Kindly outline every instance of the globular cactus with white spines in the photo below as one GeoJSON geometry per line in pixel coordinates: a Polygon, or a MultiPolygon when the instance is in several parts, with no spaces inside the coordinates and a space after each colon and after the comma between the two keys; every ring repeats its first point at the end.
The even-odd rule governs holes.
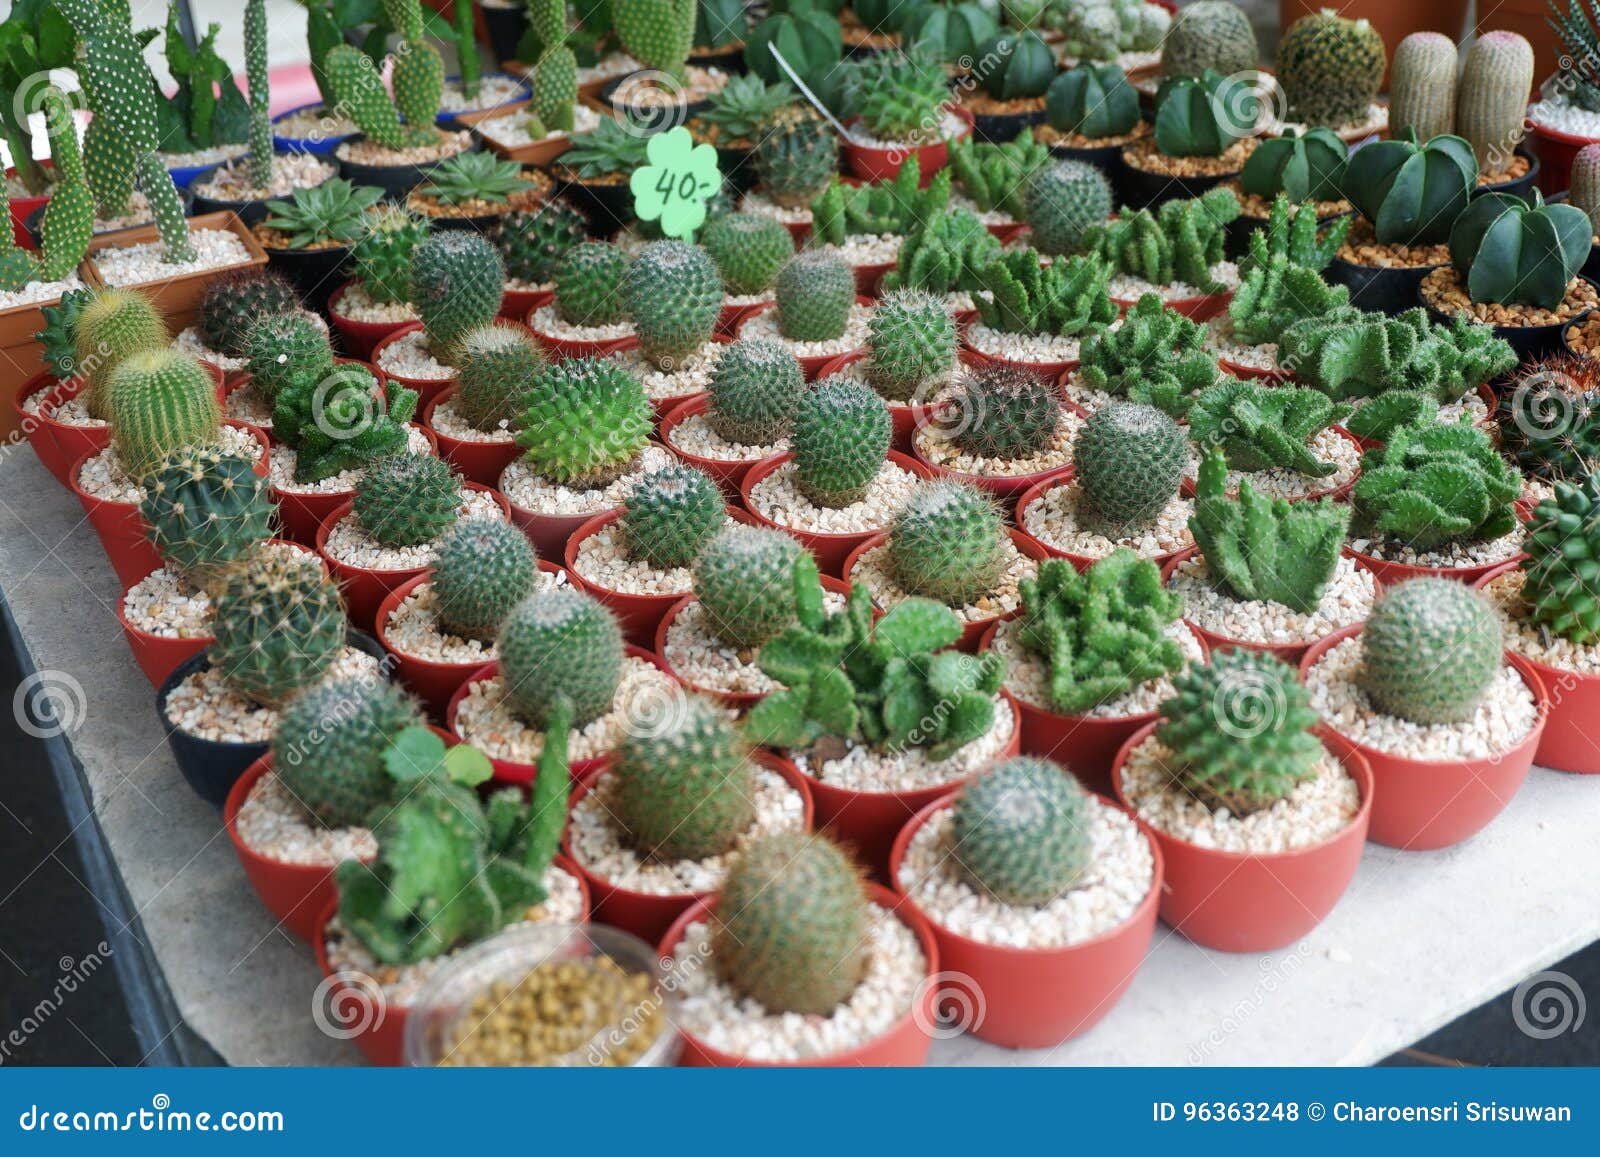
{"type": "Polygon", "coordinates": [[[1407,35],[1396,48],[1390,67],[1390,133],[1401,136],[1407,128],[1414,129],[1418,140],[1455,132],[1458,48],[1451,38],[1438,32],[1422,31],[1407,35]]]}
{"type": "Polygon", "coordinates": [[[1457,97],[1456,127],[1459,134],[1471,143],[1483,173],[1497,175],[1508,172],[1517,145],[1523,135],[1524,116],[1534,78],[1534,52],[1527,39],[1516,33],[1497,29],[1480,36],[1468,50],[1461,72],[1457,97]]]}

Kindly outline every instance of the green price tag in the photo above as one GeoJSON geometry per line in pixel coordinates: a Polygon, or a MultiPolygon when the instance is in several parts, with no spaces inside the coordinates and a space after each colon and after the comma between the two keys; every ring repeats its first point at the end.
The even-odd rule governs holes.
{"type": "Polygon", "coordinates": [[[636,217],[646,221],[659,220],[662,233],[668,237],[689,240],[704,222],[707,202],[720,188],[717,151],[710,144],[695,144],[687,128],[681,126],[651,136],[647,145],[648,164],[634,171],[630,179],[636,217]]]}

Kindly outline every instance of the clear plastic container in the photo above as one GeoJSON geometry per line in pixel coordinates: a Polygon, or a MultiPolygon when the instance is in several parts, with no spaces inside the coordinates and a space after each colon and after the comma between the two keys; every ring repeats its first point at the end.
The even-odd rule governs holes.
{"type": "MultiPolygon", "coordinates": [[[[540,966],[564,961],[608,958],[628,974],[646,974],[652,978],[651,1001],[658,1002],[664,1015],[659,1036],[630,1067],[660,1067],[674,1065],[679,1049],[679,1036],[672,1020],[668,990],[661,984],[666,974],[652,947],[631,934],[603,925],[540,924],[509,929],[462,953],[431,977],[418,994],[407,1017],[404,1042],[405,1064],[432,1067],[439,1063],[460,1022],[478,996],[498,982],[516,983],[540,966]]],[[[601,1065],[633,1017],[644,1011],[642,1004],[620,1009],[616,1020],[593,1035],[583,1047],[545,1062],[551,1066],[581,1067],[601,1065]]]]}

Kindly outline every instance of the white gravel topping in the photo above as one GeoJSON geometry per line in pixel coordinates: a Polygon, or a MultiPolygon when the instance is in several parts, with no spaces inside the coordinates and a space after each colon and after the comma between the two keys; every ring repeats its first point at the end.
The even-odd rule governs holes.
{"type": "Polygon", "coordinates": [[[353,281],[348,284],[331,311],[335,316],[354,321],[375,324],[402,324],[420,320],[420,316],[414,305],[408,302],[381,303],[374,300],[360,281],[353,281]]]}
{"type": "Polygon", "coordinates": [[[241,156],[249,149],[246,144],[230,144],[185,152],[160,151],[158,155],[167,169],[198,168],[241,156]]]}
{"type": "Polygon", "coordinates": [[[982,210],[978,203],[958,189],[952,192],[948,206],[949,210],[964,209],[976,216],[984,226],[1015,224],[1017,219],[1002,209],[982,210]]]}
{"type": "Polygon", "coordinates": [[[588,326],[572,324],[561,318],[553,302],[537,308],[528,319],[528,326],[537,333],[565,341],[607,341],[633,336],[635,331],[631,321],[625,320],[613,324],[588,326]]]}
{"type": "Polygon", "coordinates": [[[874,905],[867,936],[868,962],[866,973],[850,998],[826,1017],[768,1011],[753,999],[742,996],[717,977],[708,922],[691,922],[675,949],[671,975],[678,998],[673,1016],[681,1026],[717,1050],[754,1061],[783,1062],[830,1056],[860,1047],[885,1033],[910,1010],[927,973],[927,961],[912,930],[890,911],[874,905]]]}
{"type": "Polygon", "coordinates": [[[854,144],[869,148],[908,151],[913,148],[940,139],[951,141],[958,139],[969,131],[969,125],[947,107],[942,110],[940,122],[932,131],[923,133],[923,139],[916,141],[884,140],[871,135],[864,122],[859,121],[846,127],[854,144]]]}
{"type": "MultiPolygon", "coordinates": [[[[280,444],[272,448],[269,467],[269,480],[272,487],[282,492],[301,494],[350,494],[364,473],[366,467],[350,468],[313,483],[299,483],[293,476],[297,465],[297,454],[293,449],[280,444]]],[[[432,454],[432,446],[419,426],[407,424],[406,452],[417,454],[432,454]]]]}
{"type": "MultiPolygon", "coordinates": [[[[430,978],[459,954],[472,948],[474,944],[465,944],[451,952],[412,964],[394,965],[379,963],[354,936],[347,934],[336,915],[327,927],[327,953],[331,969],[336,973],[354,972],[379,982],[386,1005],[392,1010],[409,1006],[430,978]]],[[[542,881],[548,894],[543,904],[528,911],[524,920],[512,923],[508,928],[544,924],[570,924],[580,922],[584,915],[583,896],[578,878],[553,863],[547,870],[542,881]]]]}
{"type": "MultiPolygon", "coordinates": [[[[1534,623],[1522,595],[1526,572],[1517,568],[1498,576],[1485,585],[1484,592],[1502,616],[1507,646],[1522,657],[1560,670],[1588,676],[1600,675],[1600,644],[1579,644],[1552,633],[1534,623]]],[[[1558,688],[1551,688],[1553,695],[1558,688]]]]}
{"type": "Polygon", "coordinates": [[[120,247],[109,247],[91,254],[90,258],[105,284],[112,286],[133,286],[192,273],[245,264],[251,260],[251,253],[237,235],[225,229],[191,229],[189,235],[197,255],[194,261],[170,263],[164,259],[164,248],[159,240],[120,247]]]}
{"type": "Polygon", "coordinates": [[[1078,369],[1075,369],[1068,374],[1063,384],[1063,390],[1068,400],[1075,403],[1091,414],[1100,407],[1117,400],[1117,396],[1107,391],[1089,387],[1081,382],[1078,369]]]}
{"type": "Polygon", "coordinates": [[[896,262],[904,238],[897,234],[886,233],[882,234],[848,234],[842,244],[825,244],[815,247],[820,250],[837,256],[853,267],[889,264],[896,262]]]}
{"type": "MultiPolygon", "coordinates": [[[[1019,628],[1017,619],[1000,621],[991,648],[1006,658],[1007,666],[1004,684],[1007,691],[1030,706],[1054,713],[1049,687],[1050,668],[1046,660],[1020,644],[1016,637],[1019,628]]],[[[1081,717],[1099,719],[1122,719],[1154,713],[1163,702],[1177,693],[1170,676],[1164,675],[1144,682],[1113,699],[1097,705],[1081,717]]],[[[1200,640],[1188,625],[1181,620],[1166,627],[1165,635],[1177,641],[1188,664],[1201,663],[1204,654],[1200,640]]]]}
{"type": "Polygon", "coordinates": [[[643,854],[633,847],[615,819],[616,775],[611,771],[602,772],[582,799],[572,808],[567,843],[573,859],[597,877],[630,891],[654,895],[708,894],[720,888],[734,855],[753,839],[780,832],[804,830],[804,802],[801,793],[775,771],[755,765],[752,797],[754,819],[730,852],[698,859],[669,860],[643,854]]]}
{"type": "Polygon", "coordinates": [[[236,816],[235,827],[241,841],[259,855],[278,862],[298,865],[335,867],[346,860],[372,861],[377,855],[377,841],[366,827],[329,828],[322,825],[282,782],[274,771],[269,770],[254,783],[236,816]]]}
{"type": "Polygon", "coordinates": [[[783,437],[772,443],[752,445],[730,441],[718,433],[702,413],[688,416],[669,431],[663,432],[663,439],[672,447],[688,455],[724,462],[754,462],[788,451],[789,438],[783,437]]]}
{"type": "Polygon", "coordinates": [[[627,549],[625,535],[618,522],[613,522],[579,542],[574,559],[574,570],[584,582],[609,591],[629,594],[682,596],[692,591],[692,568],[688,566],[663,569],[630,555],[627,549]]]}
{"type": "MultiPolygon", "coordinates": [[[[1116,300],[1135,301],[1145,293],[1157,293],[1164,302],[1211,296],[1199,288],[1180,281],[1161,285],[1156,285],[1133,275],[1118,272],[1109,279],[1108,292],[1116,300]]],[[[1236,263],[1224,260],[1213,264],[1208,271],[1213,280],[1224,287],[1221,292],[1227,292],[1237,287],[1240,277],[1236,263]]]]}
{"type": "Polygon", "coordinates": [[[1349,544],[1352,550],[1381,560],[1413,566],[1446,569],[1463,568],[1508,561],[1522,552],[1525,529],[1519,521],[1518,526],[1505,535],[1490,541],[1452,541],[1437,549],[1418,552],[1411,547],[1396,544],[1386,539],[1352,538],[1349,544]]]}
{"type": "Polygon", "coordinates": [[[439,361],[433,354],[425,330],[417,329],[399,336],[378,352],[377,365],[385,373],[401,379],[427,381],[449,380],[455,377],[455,368],[439,361]]]}
{"type": "MultiPolygon", "coordinates": [[[[684,694],[675,682],[652,663],[630,655],[624,659],[621,679],[610,712],[569,733],[569,758],[574,761],[596,758],[613,751],[635,719],[655,718],[662,704],[684,694]]],[[[475,745],[494,758],[527,765],[536,763],[543,748],[543,730],[529,726],[504,702],[504,678],[500,674],[472,683],[458,708],[454,729],[463,741],[475,745]]]]}
{"type": "MultiPolygon", "coordinates": [[[[383,628],[383,640],[393,650],[408,657],[435,663],[481,666],[497,658],[495,640],[466,639],[443,630],[437,616],[437,599],[431,582],[417,584],[395,608],[383,628]]],[[[542,592],[568,585],[565,571],[550,572],[538,570],[535,591],[542,592]]]]}
{"type": "MultiPolygon", "coordinates": [[[[1024,578],[1031,577],[1037,572],[1037,562],[1019,551],[1010,536],[1006,535],[1001,548],[1006,560],[1005,568],[992,591],[969,605],[952,608],[965,622],[979,622],[1010,613],[1020,605],[1019,583],[1024,578]]],[[[878,605],[886,610],[912,595],[893,578],[888,561],[888,544],[884,543],[861,554],[847,580],[864,582],[878,605]]]]}
{"type": "MultiPolygon", "coordinates": [[[[127,472],[116,448],[114,443],[85,461],[78,474],[78,485],[91,496],[107,502],[138,504],[145,498],[143,488],[127,472]]],[[[262,456],[262,446],[248,429],[224,425],[214,446],[220,453],[255,462],[262,456]]]]}
{"type": "Polygon", "coordinates": [[[733,295],[725,293],[724,298],[724,305],[742,307],[773,304],[777,298],[773,289],[758,293],[733,295]]]}
{"type": "MultiPolygon", "coordinates": [[[[1079,358],[1081,335],[1035,334],[1012,333],[991,328],[980,319],[972,320],[964,335],[966,344],[981,353],[999,360],[1026,366],[1075,361],[1079,358]]],[[[987,296],[987,291],[978,291],[987,296]]]]}
{"type": "Polygon", "coordinates": [[[1125,923],[1150,893],[1155,873],[1150,843],[1127,812],[1092,799],[1089,864],[1084,881],[1046,904],[1018,906],[1001,901],[976,888],[962,873],[960,848],[955,845],[954,809],[940,808],[912,835],[897,877],[903,890],[927,917],[948,931],[987,944],[1026,949],[1062,948],[1101,936],[1125,923]]]}
{"type": "MultiPolygon", "coordinates": [[[[375,571],[402,571],[419,569],[433,564],[437,557],[438,539],[414,545],[387,546],[372,537],[360,523],[353,511],[333,524],[325,541],[324,552],[329,558],[347,565],[375,571]]],[[[461,487],[462,502],[458,512],[459,519],[484,518],[505,521],[505,514],[492,492],[461,487]]]]}
{"type": "Polygon", "coordinates": [[[1056,431],[1045,449],[1023,458],[1009,459],[974,454],[963,451],[952,435],[974,416],[963,414],[956,416],[952,427],[945,424],[946,419],[935,418],[932,424],[921,426],[913,436],[914,447],[926,463],[963,474],[994,478],[1013,478],[1056,470],[1071,464],[1073,441],[1085,421],[1072,411],[1062,409],[1059,414],[1056,431]]]}
{"type": "MultiPolygon", "coordinates": [[[[123,615],[129,625],[148,634],[168,639],[197,639],[210,637],[212,608],[207,592],[194,586],[164,565],[143,578],[124,593],[121,605],[123,615]]],[[[273,555],[315,558],[314,553],[298,544],[283,542],[263,544],[262,551],[273,555]]]]}
{"type": "Polygon", "coordinates": [[[10,291],[0,291],[0,310],[10,309],[18,306],[34,304],[47,304],[55,302],[66,292],[83,288],[83,283],[76,273],[72,273],[67,278],[57,281],[32,281],[20,290],[10,291]]]}
{"type": "Polygon", "coordinates": [[[626,75],[642,70],[646,66],[625,53],[618,51],[607,54],[591,66],[581,67],[578,71],[578,83],[582,85],[626,75]]]}
{"type": "MultiPolygon", "coordinates": [[[[104,427],[110,425],[107,421],[90,416],[80,393],[43,412],[51,420],[64,425],[79,427],[104,427]]],[[[35,414],[40,414],[49,391],[41,390],[30,394],[23,404],[26,411],[35,414]]]]}
{"type": "Polygon", "coordinates": [[[725,346],[717,341],[707,341],[700,349],[684,358],[681,364],[668,368],[660,368],[646,358],[638,347],[617,352],[611,356],[643,383],[647,394],[653,401],[686,397],[708,389],[717,363],[725,346]]]}
{"type": "Polygon", "coordinates": [[[1349,824],[1361,807],[1359,786],[1334,756],[1324,753],[1314,777],[1298,784],[1286,798],[1244,817],[1234,816],[1225,808],[1214,812],[1175,782],[1173,753],[1151,735],[1131,751],[1121,771],[1122,791],[1141,819],[1161,831],[1201,847],[1240,853],[1271,854],[1311,847],[1331,839],[1349,824]]]}
{"type": "Polygon", "coordinates": [[[1344,627],[1366,620],[1375,599],[1375,582],[1371,573],[1359,568],[1353,559],[1341,557],[1316,609],[1307,615],[1270,600],[1237,600],[1212,581],[1203,556],[1198,554],[1177,566],[1166,586],[1184,597],[1184,617],[1210,631],[1230,639],[1251,643],[1296,644],[1312,643],[1344,627]]]}
{"type": "Polygon", "coordinates": [[[354,123],[346,118],[329,116],[320,104],[274,120],[272,127],[274,134],[285,139],[326,139],[351,135],[358,131],[354,123]]]}
{"type": "Polygon", "coordinates": [[[814,220],[809,206],[791,207],[780,206],[758,191],[746,192],[740,203],[739,207],[741,211],[759,214],[771,217],[787,225],[808,225],[814,220]]]}
{"type": "Polygon", "coordinates": [[[857,745],[840,758],[817,761],[804,752],[787,752],[803,773],[836,787],[866,793],[904,792],[960,783],[983,770],[1001,756],[1012,738],[1017,724],[1011,705],[1001,696],[996,696],[994,722],[987,733],[942,760],[932,760],[924,747],[884,750],[857,745]]]}
{"type": "MultiPolygon", "coordinates": [[[[278,724],[278,710],[261,705],[233,690],[217,668],[207,667],[188,676],[173,689],[165,704],[166,721],[187,734],[215,742],[238,743],[264,743],[269,742],[278,724]]],[[[325,681],[341,678],[381,678],[381,666],[377,658],[352,646],[347,646],[325,675],[325,681]]]]}
{"type": "Polygon", "coordinates": [[[494,430],[488,431],[480,430],[470,424],[458,413],[453,396],[435,404],[429,419],[430,426],[435,433],[458,441],[479,443],[508,444],[513,441],[516,431],[510,419],[499,419],[494,430]]]}
{"type": "Polygon", "coordinates": [[[1175,553],[1194,544],[1187,523],[1194,510],[1194,501],[1176,495],[1161,512],[1152,526],[1113,537],[1079,526],[1078,514],[1082,492],[1076,481],[1066,481],[1046,489],[1021,512],[1020,529],[1040,542],[1066,553],[1092,558],[1103,558],[1119,547],[1128,547],[1141,557],[1152,560],[1175,553]]]}
{"type": "MultiPolygon", "coordinates": [[[[537,143],[527,128],[529,110],[525,109],[483,120],[474,126],[481,135],[504,148],[522,147],[537,143]]],[[[573,107],[574,133],[590,132],[597,127],[600,120],[600,112],[578,101],[573,107]]],[[[538,141],[567,137],[568,133],[562,130],[549,130],[538,141]]]]}
{"type": "Polygon", "coordinates": [[[272,411],[254,388],[253,380],[246,380],[243,384],[228,391],[223,400],[223,417],[239,421],[270,431],[273,425],[272,411]]]}
{"type": "MultiPolygon", "coordinates": [[[[466,97],[459,80],[446,81],[441,94],[439,108],[441,112],[466,112],[482,110],[522,99],[526,94],[526,84],[518,78],[507,75],[488,75],[481,78],[478,94],[470,100],[466,97]]],[[[577,109],[587,107],[576,103],[573,110],[576,117],[577,109]]]]}
{"type": "Polygon", "coordinates": [[[742,340],[761,339],[781,342],[795,357],[835,356],[865,348],[867,343],[868,321],[873,308],[858,303],[852,306],[845,331],[839,338],[826,341],[794,341],[784,337],[779,330],[776,308],[752,315],[743,322],[737,336],[742,340]]]}
{"type": "Polygon", "coordinates": [[[538,513],[556,515],[596,514],[618,507],[642,478],[674,463],[677,459],[664,447],[651,443],[642,450],[632,468],[604,487],[577,489],[549,482],[533,472],[524,459],[518,459],[505,468],[499,479],[499,489],[514,506],[538,513]]]}
{"type": "Polygon", "coordinates": [[[340,160],[356,164],[379,167],[426,166],[470,149],[473,145],[470,133],[463,131],[441,131],[435,136],[420,143],[393,150],[369,138],[350,139],[341,142],[334,148],[334,155],[340,160]]]}
{"type": "Polygon", "coordinates": [[[781,465],[749,489],[748,505],[753,512],[780,526],[809,532],[842,534],[874,532],[886,529],[922,483],[923,479],[889,461],[885,462],[868,486],[862,499],[847,506],[836,508],[819,507],[804,495],[798,487],[796,468],[792,460],[781,465]]]}
{"type": "Polygon", "coordinates": [[[271,161],[271,180],[265,188],[254,183],[248,161],[242,157],[224,164],[194,185],[196,194],[215,200],[243,202],[288,197],[298,190],[318,186],[337,174],[337,168],[315,154],[306,152],[275,153],[271,161]]]}
{"type": "Polygon", "coordinates": [[[1378,712],[1359,685],[1363,668],[1360,636],[1346,639],[1324,653],[1306,673],[1305,682],[1313,708],[1334,731],[1355,742],[1388,754],[1416,760],[1449,761],[1486,758],[1509,751],[1527,736],[1537,721],[1538,707],[1533,693],[1513,666],[1503,665],[1490,684],[1472,719],[1458,724],[1419,724],[1378,712]]]}
{"type": "Polygon", "coordinates": [[[1558,90],[1548,97],[1531,103],[1526,111],[1528,119],[1539,125],[1575,136],[1600,140],[1600,112],[1587,110],[1570,102],[1566,93],[1558,90]]]}
{"type": "MultiPolygon", "coordinates": [[[[723,641],[708,624],[702,604],[692,600],[669,623],[662,657],[670,668],[687,683],[701,690],[729,693],[766,694],[779,689],[782,685],[768,676],[758,667],[758,649],[732,647],[723,641]]],[[[837,612],[845,606],[844,596],[824,591],[824,605],[830,611],[837,612]]]]}
{"type": "MultiPolygon", "coordinates": [[[[205,345],[201,338],[198,325],[191,325],[181,330],[171,343],[171,348],[188,353],[203,361],[211,363],[227,373],[240,371],[248,367],[247,357],[230,355],[213,350],[205,345]]],[[[303,309],[297,311],[299,315],[307,319],[323,333],[328,334],[328,323],[319,313],[303,309]]]]}

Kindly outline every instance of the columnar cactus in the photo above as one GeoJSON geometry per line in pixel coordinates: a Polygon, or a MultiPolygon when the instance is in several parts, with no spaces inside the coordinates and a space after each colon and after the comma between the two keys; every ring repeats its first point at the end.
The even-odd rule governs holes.
{"type": "Polygon", "coordinates": [[[1523,133],[1524,117],[1534,79],[1534,52],[1528,40],[1513,31],[1497,30],[1480,35],[1467,51],[1460,77],[1456,116],[1457,131],[1472,145],[1483,174],[1498,175],[1507,172],[1523,133]]]}
{"type": "Polygon", "coordinates": [[[1086,239],[1091,228],[1102,225],[1111,215],[1113,206],[1110,183],[1098,168],[1085,162],[1064,160],[1036,172],[1029,180],[1025,196],[1025,215],[1032,232],[1032,244],[1041,252],[1051,255],[1079,252],[1086,248],[1086,239]]]}
{"type": "Polygon", "coordinates": [[[1600,475],[1590,474],[1579,484],[1557,482],[1554,497],[1542,501],[1535,512],[1525,547],[1523,599],[1533,623],[1579,646],[1592,646],[1600,641],[1600,501],[1600,475]]]}
{"type": "Polygon", "coordinates": [[[1360,686],[1379,712],[1424,725],[1458,723],[1470,719],[1502,663],[1502,631],[1498,614],[1482,596],[1464,584],[1441,578],[1424,577],[1403,582],[1385,591],[1374,606],[1362,632],[1360,686]]]}
{"type": "Polygon", "coordinates": [[[525,405],[524,391],[547,360],[542,348],[520,327],[492,324],[467,331],[460,340],[453,408],[458,415],[475,429],[486,432],[509,429],[525,405]]]}
{"type": "Polygon", "coordinates": [[[156,468],[170,454],[184,447],[208,445],[218,438],[221,416],[214,380],[193,356],[173,350],[153,350],[132,354],[113,371],[109,384],[109,408],[112,426],[112,441],[129,475],[139,479],[156,468]]]}
{"type": "Polygon", "coordinates": [[[268,496],[266,480],[254,472],[253,464],[209,448],[185,448],[168,457],[145,479],[140,514],[148,526],[147,535],[168,568],[182,575],[192,586],[209,591],[218,587],[231,572],[245,564],[256,547],[271,535],[274,509],[268,496]]]}
{"type": "Polygon", "coordinates": [[[684,707],[660,733],[625,735],[617,750],[612,791],[607,803],[632,844],[642,852],[668,860],[696,860],[729,852],[755,819],[755,779],[746,744],[724,710],[712,702],[697,697],[686,699],[684,707]]]}
{"type": "Polygon", "coordinates": [[[837,339],[845,333],[855,298],[855,283],[852,268],[839,257],[820,251],[805,251],[790,259],[780,271],[775,282],[776,310],[780,334],[792,341],[829,341],[837,339]]]}
{"type": "Polygon", "coordinates": [[[244,15],[244,34],[250,115],[249,144],[249,161],[251,180],[257,188],[269,188],[272,179],[273,149],[269,107],[269,78],[265,0],[247,0],[244,15]]]}
{"type": "Polygon", "coordinates": [[[1592,228],[1600,233],[1600,142],[1583,146],[1576,154],[1571,165],[1569,202],[1589,215],[1592,228]]]}
{"type": "Polygon", "coordinates": [[[355,517],[361,529],[378,542],[389,547],[413,546],[434,541],[457,521],[462,501],[461,479],[445,461],[430,454],[401,453],[385,456],[369,466],[355,486],[353,503],[355,517]]]}
{"type": "Polygon", "coordinates": [[[687,79],[685,64],[693,44],[695,20],[698,7],[697,0],[615,0],[613,16],[618,36],[627,52],[647,67],[665,72],[682,82],[687,79]]]}
{"type": "Polygon", "coordinates": [[[85,404],[92,417],[107,421],[111,419],[109,385],[113,372],[133,353],[165,349],[170,339],[164,320],[149,298],[137,291],[109,288],[94,293],[79,315],[73,328],[74,369],[86,379],[85,404]]]}
{"type": "Polygon", "coordinates": [[[505,283],[504,266],[497,250],[486,239],[468,230],[446,230],[431,236],[417,245],[412,255],[411,296],[426,331],[430,350],[439,361],[453,365],[459,356],[458,340],[474,328],[492,323],[499,309],[505,283]]]}
{"type": "Polygon", "coordinates": [[[860,500],[884,463],[892,435],[892,420],[882,399],[871,388],[836,374],[820,381],[799,397],[791,440],[798,487],[817,506],[842,507],[860,500]]]}
{"type": "Polygon", "coordinates": [[[1456,43],[1449,37],[1439,32],[1422,31],[1408,34],[1396,48],[1390,67],[1390,133],[1398,136],[1410,131],[1424,141],[1440,134],[1452,134],[1455,128],[1458,59],[1456,43]]]}
{"type": "Polygon", "coordinates": [[[715,482],[703,472],[688,465],[676,464],[642,478],[625,499],[618,525],[630,555],[662,570],[690,566],[706,542],[722,527],[727,517],[721,494],[715,482]]]}
{"type": "Polygon", "coordinates": [[[970,781],[953,806],[951,851],[963,877],[982,892],[1012,906],[1043,906],[1069,892],[1084,880],[1091,862],[1093,813],[1097,805],[1066,769],[1046,759],[1018,755],[970,781]]]}
{"type": "Polygon", "coordinates": [[[541,47],[541,54],[536,62],[533,76],[532,107],[542,126],[549,131],[571,132],[574,127],[574,109],[577,99],[577,61],[567,41],[568,27],[565,0],[530,0],[526,5],[530,27],[541,47]]]}
{"type": "Polygon", "coordinates": [[[1346,19],[1329,8],[1297,19],[1284,33],[1278,53],[1277,73],[1288,102],[1290,116],[1309,124],[1335,127],[1364,121],[1380,87],[1388,63],[1384,43],[1379,33],[1366,19],[1346,19]]]}
{"type": "Polygon", "coordinates": [[[513,609],[533,592],[539,581],[536,554],[524,534],[511,523],[492,518],[459,519],[440,539],[431,581],[438,621],[444,630],[466,639],[492,641],[513,609]]]}
{"type": "Polygon", "coordinates": [[[756,648],[794,622],[793,575],[801,549],[795,540],[779,530],[736,523],[721,530],[703,545],[694,565],[693,586],[711,630],[721,639],[737,648],[756,648]]]}
{"type": "Polygon", "coordinates": [[[611,612],[591,597],[571,587],[558,587],[531,595],[512,610],[500,628],[497,647],[506,703],[520,716],[536,726],[544,726],[564,703],[572,710],[572,725],[580,728],[611,710],[625,658],[622,632],[611,612]]]}
{"type": "Polygon", "coordinates": [[[583,242],[571,248],[558,262],[555,269],[554,306],[561,319],[575,326],[599,327],[619,323],[627,316],[622,288],[629,260],[621,249],[603,242],[583,242]]]}
{"type": "Polygon", "coordinates": [[[523,448],[525,461],[540,477],[579,489],[607,485],[631,467],[647,442],[653,427],[653,411],[642,384],[614,360],[571,359],[542,366],[527,388],[517,443],[523,448]]]}
{"type": "Polygon", "coordinates": [[[957,337],[955,323],[941,300],[919,290],[895,290],[882,298],[868,319],[868,355],[863,368],[865,377],[886,400],[907,403],[930,387],[936,387],[955,365],[957,337]]]}
{"type": "Polygon", "coordinates": [[[52,84],[39,97],[50,141],[54,182],[40,225],[40,256],[37,272],[38,279],[46,282],[64,280],[81,263],[93,236],[94,200],[85,181],[74,121],[64,94],[52,84]]]}
{"type": "Polygon", "coordinates": [[[231,687],[253,701],[269,707],[280,707],[298,692],[320,681],[331,669],[345,647],[347,619],[339,591],[317,560],[305,555],[263,554],[246,567],[230,575],[214,599],[213,642],[207,654],[209,663],[231,687]]]}
{"type": "Polygon", "coordinates": [[[683,241],[665,240],[646,245],[628,267],[621,284],[625,307],[632,320],[644,356],[663,369],[679,365],[711,339],[723,302],[722,282],[715,263],[705,249],[683,241]]]}
{"type": "Polygon", "coordinates": [[[376,678],[344,678],[325,681],[292,698],[284,709],[273,737],[273,769],[282,785],[325,827],[338,828],[365,825],[395,794],[396,783],[385,767],[384,756],[403,729],[424,726],[426,720],[415,702],[398,687],[376,678]]]}
{"type": "Polygon", "coordinates": [[[967,605],[992,592],[1006,566],[1006,531],[998,508],[981,489],[950,479],[937,479],[920,486],[897,515],[888,534],[888,562],[894,578],[907,592],[936,600],[954,608],[967,605]]]}
{"type": "Polygon", "coordinates": [[[1187,465],[1187,444],[1182,431],[1171,418],[1151,406],[1118,401],[1095,410],[1074,440],[1073,461],[1088,520],[1120,533],[1152,524],[1177,494],[1187,465]]]}
{"type": "Polygon", "coordinates": [[[772,217],[751,213],[737,212],[723,215],[707,224],[700,241],[714,261],[727,293],[731,295],[753,295],[765,293],[772,289],[781,268],[794,254],[794,241],[786,227],[772,217]]]}
{"type": "Polygon", "coordinates": [[[801,365],[782,343],[759,339],[742,339],[722,348],[710,380],[711,407],[706,411],[706,420],[720,436],[734,443],[755,446],[769,445],[788,435],[806,385],[801,365]]]}

